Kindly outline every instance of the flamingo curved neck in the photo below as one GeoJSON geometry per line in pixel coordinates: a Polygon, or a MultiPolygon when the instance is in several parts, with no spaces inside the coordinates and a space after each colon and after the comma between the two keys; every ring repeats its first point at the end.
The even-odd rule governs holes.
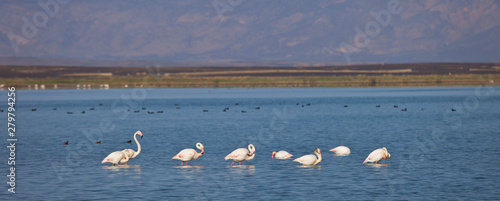
{"type": "Polygon", "coordinates": [[[319,155],[319,153],[315,151],[315,153],[318,158],[314,164],[312,165],[315,165],[321,162],[322,161],[322,157],[320,153],[319,155]]]}
{"type": "Polygon", "coordinates": [[[255,153],[254,152],[251,156],[247,156],[247,159],[245,160],[251,160],[255,157],[255,153]]]}
{"type": "Polygon", "coordinates": [[[136,136],[139,134],[137,133],[134,134],[134,139],[138,147],[137,153],[136,151],[135,154],[130,158],[135,158],[136,156],[140,154],[141,150],[141,146],[139,142],[140,141],[138,141],[136,136]]]}

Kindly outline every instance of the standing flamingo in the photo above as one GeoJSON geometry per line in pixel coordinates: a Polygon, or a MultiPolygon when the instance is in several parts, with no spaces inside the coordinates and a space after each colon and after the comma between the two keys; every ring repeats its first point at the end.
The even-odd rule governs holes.
{"type": "Polygon", "coordinates": [[[107,163],[107,162],[117,166],[120,161],[124,160],[128,161],[129,157],[128,159],[128,155],[121,151],[115,151],[110,154],[105,158],[103,159],[101,163],[107,163]]]}
{"type": "Polygon", "coordinates": [[[136,136],[139,135],[140,135],[142,139],[143,137],[143,135],[141,131],[136,131],[138,132],[134,133],[134,139],[138,147],[138,149],[139,150],[135,151],[132,149],[126,149],[122,151],[125,151],[123,152],[128,154],[129,159],[132,159],[136,157],[140,154],[141,150],[141,146],[136,136]],[[128,152],[125,152],[126,151],[128,152]]]}
{"type": "Polygon", "coordinates": [[[321,150],[319,148],[315,148],[317,149],[314,149],[314,154],[315,152],[316,156],[312,154],[306,155],[301,157],[294,160],[293,161],[293,162],[297,162],[303,164],[301,165],[310,166],[314,166],[321,162],[322,158],[321,154],[321,150]],[[315,157],[317,156],[318,158],[315,157]]]}
{"type": "Polygon", "coordinates": [[[181,167],[185,161],[187,166],[187,162],[193,159],[197,159],[198,158],[204,154],[204,146],[200,143],[198,142],[196,145],[197,148],[201,150],[201,153],[196,152],[196,150],[192,149],[184,149],[174,156],[172,159],[175,159],[183,161],[181,164],[181,167]]]}
{"type": "Polygon", "coordinates": [[[273,152],[272,154],[272,158],[281,159],[290,159],[293,155],[289,153],[286,151],[285,151],[281,150],[283,151],[273,152]]]}
{"type": "Polygon", "coordinates": [[[363,164],[367,163],[368,162],[372,162],[377,164],[383,159],[387,159],[391,158],[391,156],[385,147],[377,149],[373,151],[372,151],[364,161],[363,164]]]}
{"type": "Polygon", "coordinates": [[[233,165],[235,161],[236,162],[239,162],[239,165],[241,165],[241,161],[248,160],[246,161],[253,159],[255,156],[255,148],[253,144],[249,144],[248,146],[248,150],[244,148],[240,148],[235,150],[229,154],[225,157],[225,160],[233,160],[233,163],[230,165],[233,165]]]}
{"type": "Polygon", "coordinates": [[[345,146],[340,146],[336,147],[330,150],[331,152],[335,152],[335,154],[341,156],[350,155],[350,153],[351,153],[349,148],[345,146]]]}

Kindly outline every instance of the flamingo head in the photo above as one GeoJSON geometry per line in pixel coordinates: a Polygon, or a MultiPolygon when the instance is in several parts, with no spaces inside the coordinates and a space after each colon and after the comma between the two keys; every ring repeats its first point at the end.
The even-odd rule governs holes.
{"type": "Polygon", "coordinates": [[[204,146],[200,143],[198,142],[196,145],[197,148],[201,150],[201,154],[204,154],[204,146]]]}
{"type": "Polygon", "coordinates": [[[136,131],[134,135],[140,135],[142,139],[142,132],[141,131],[137,131],[137,133],[136,131]]]}
{"type": "Polygon", "coordinates": [[[138,134],[142,137],[140,138],[143,138],[143,135],[141,131],[137,131],[136,134],[138,134]]]}
{"type": "Polygon", "coordinates": [[[391,156],[385,147],[382,148],[384,152],[384,159],[390,159],[391,157],[391,156]]]}
{"type": "Polygon", "coordinates": [[[335,154],[337,150],[334,148],[328,151],[335,152],[335,154]]]}
{"type": "Polygon", "coordinates": [[[108,158],[106,158],[102,160],[101,164],[104,163],[108,162],[109,161],[111,160],[108,158]]]}
{"type": "Polygon", "coordinates": [[[319,148],[315,148],[314,152],[317,152],[320,156],[321,154],[321,150],[319,148]]]}
{"type": "Polygon", "coordinates": [[[276,154],[276,152],[275,150],[272,154],[272,157],[273,159],[276,154]]]}

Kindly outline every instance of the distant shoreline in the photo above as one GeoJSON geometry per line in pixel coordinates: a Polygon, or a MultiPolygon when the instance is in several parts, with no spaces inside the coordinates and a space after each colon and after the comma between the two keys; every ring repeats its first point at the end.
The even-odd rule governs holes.
{"type": "Polygon", "coordinates": [[[340,66],[299,67],[89,67],[39,66],[0,66],[0,86],[14,86],[20,89],[88,89],[90,84],[90,89],[109,88],[191,88],[266,87],[397,87],[440,86],[467,86],[500,85],[500,64],[490,63],[413,63],[408,64],[371,64],[340,66]]]}
{"type": "Polygon", "coordinates": [[[488,85],[495,86],[500,85],[500,75],[482,75],[468,74],[466,75],[400,75],[368,76],[364,75],[350,76],[302,76],[298,77],[286,76],[261,77],[255,76],[251,77],[247,76],[205,77],[166,77],[144,76],[124,77],[118,76],[102,78],[91,78],[87,77],[79,78],[0,78],[0,85],[4,84],[4,88],[13,86],[19,89],[93,89],[120,88],[295,88],[328,87],[421,87],[438,86],[442,87],[451,86],[481,86],[488,85]]]}

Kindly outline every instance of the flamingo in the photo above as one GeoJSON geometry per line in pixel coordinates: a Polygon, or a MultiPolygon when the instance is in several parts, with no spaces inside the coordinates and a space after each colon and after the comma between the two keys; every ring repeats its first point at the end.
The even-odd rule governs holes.
{"type": "Polygon", "coordinates": [[[372,151],[364,161],[363,164],[364,164],[367,162],[372,162],[377,164],[383,159],[387,159],[391,158],[391,156],[385,147],[377,149],[373,151],[372,151]]]}
{"type": "Polygon", "coordinates": [[[117,166],[120,161],[124,160],[128,161],[128,155],[121,151],[115,151],[110,154],[105,158],[103,159],[101,163],[106,163],[108,162],[112,164],[117,166]]]}
{"type": "Polygon", "coordinates": [[[225,160],[233,160],[233,163],[230,165],[233,165],[235,161],[236,162],[239,162],[239,165],[241,165],[241,161],[248,160],[246,161],[253,159],[255,156],[255,148],[253,144],[249,144],[248,146],[248,150],[244,148],[240,148],[235,150],[229,154],[225,157],[225,160]]]}
{"type": "Polygon", "coordinates": [[[196,145],[197,148],[201,150],[201,153],[196,152],[196,150],[192,149],[184,149],[174,156],[172,159],[175,159],[183,161],[181,164],[181,167],[185,161],[187,166],[187,162],[193,159],[197,159],[198,158],[204,154],[204,146],[200,143],[198,142],[196,145]]]}
{"type": "Polygon", "coordinates": [[[314,166],[321,162],[322,158],[321,154],[321,150],[319,148],[315,148],[317,149],[314,149],[314,154],[315,152],[316,156],[312,154],[306,155],[301,157],[294,160],[293,161],[293,162],[297,162],[303,164],[301,165],[310,166],[314,166]],[[315,157],[317,156],[318,158],[315,157]]]}
{"type": "Polygon", "coordinates": [[[330,150],[331,152],[335,152],[335,154],[341,156],[350,155],[350,149],[348,147],[344,146],[339,146],[337,147],[336,147],[330,150]]]}
{"type": "Polygon", "coordinates": [[[286,151],[285,151],[281,150],[283,151],[273,152],[272,154],[272,158],[275,158],[276,156],[276,159],[290,159],[293,155],[289,153],[286,151]]]}
{"type": "Polygon", "coordinates": [[[128,161],[130,160],[130,156],[132,155],[129,150],[130,149],[124,149],[122,152],[124,153],[126,157],[125,157],[120,160],[120,164],[123,164],[124,163],[128,165],[128,161]]]}
{"type": "MultiPolygon", "coordinates": [[[[137,152],[132,149],[127,149],[123,150],[125,154],[126,153],[128,155],[129,159],[132,159],[136,157],[140,154],[141,150],[141,146],[136,136],[139,135],[140,135],[142,139],[143,135],[141,131],[136,131],[138,132],[134,133],[134,139],[138,147],[138,148],[137,152]]],[[[125,163],[127,163],[126,161],[125,163]]]]}

